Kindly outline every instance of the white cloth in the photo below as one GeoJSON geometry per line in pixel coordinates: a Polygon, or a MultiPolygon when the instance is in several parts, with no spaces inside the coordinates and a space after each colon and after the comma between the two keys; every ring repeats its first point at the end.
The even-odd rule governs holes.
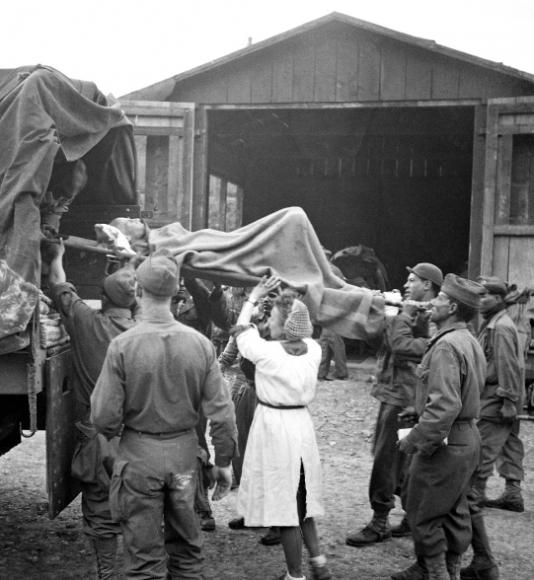
{"type": "MultiPolygon", "coordinates": [[[[296,409],[274,409],[258,403],[248,438],[237,502],[237,512],[244,517],[246,526],[299,526],[296,498],[300,477],[301,461],[304,467],[306,487],[306,517],[322,516],[324,512],[321,502],[321,466],[312,419],[307,407],[296,409]]],[[[237,335],[237,343],[241,354],[256,365],[255,382],[258,399],[273,405],[308,405],[315,396],[318,370],[321,358],[321,348],[314,339],[304,339],[309,351],[301,355],[289,355],[280,342],[263,340],[254,326],[237,335]]]]}

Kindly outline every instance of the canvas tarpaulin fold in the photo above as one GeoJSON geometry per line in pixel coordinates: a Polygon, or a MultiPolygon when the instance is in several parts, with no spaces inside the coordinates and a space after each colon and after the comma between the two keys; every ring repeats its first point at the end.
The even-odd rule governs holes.
{"type": "Polygon", "coordinates": [[[304,301],[307,305],[315,322],[333,329],[344,337],[371,341],[380,335],[384,322],[384,298],[375,292],[348,284],[333,274],[316,233],[305,212],[296,206],[281,210],[231,232],[207,229],[190,232],[177,222],[150,231],[149,242],[152,252],[166,247],[178,260],[195,269],[200,278],[203,271],[217,272],[230,283],[241,275],[259,278],[267,274],[277,275],[290,285],[305,289],[304,301]]]}
{"type": "Polygon", "coordinates": [[[98,170],[88,167],[89,179],[88,187],[79,195],[86,198],[86,203],[91,203],[91,197],[96,191],[108,203],[113,203],[113,195],[123,198],[114,203],[135,204],[135,151],[131,126],[124,113],[118,107],[110,106],[106,98],[93,83],[69,79],[54,69],[38,65],[1,72],[0,85],[0,259],[5,259],[8,265],[27,281],[36,285],[40,285],[40,222],[39,205],[49,183],[59,151],[66,163],[95,155],[94,148],[101,143],[108,142],[108,153],[115,155],[120,140],[123,150],[120,156],[126,160],[126,166],[108,160],[98,170]],[[116,181],[106,180],[114,185],[116,191],[102,191],[102,173],[113,173],[116,181]],[[94,180],[99,179],[98,184],[91,184],[91,172],[94,180]],[[115,131],[120,131],[125,135],[119,139],[115,131]]]}

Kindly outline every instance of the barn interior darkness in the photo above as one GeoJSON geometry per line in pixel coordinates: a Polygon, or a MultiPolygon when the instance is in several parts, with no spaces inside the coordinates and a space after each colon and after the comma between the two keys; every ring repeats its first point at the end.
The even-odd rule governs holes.
{"type": "Polygon", "coordinates": [[[387,269],[389,288],[401,288],[406,276],[405,266],[421,261],[433,261],[445,271],[460,272],[468,258],[474,112],[472,107],[413,107],[213,110],[209,112],[209,174],[238,184],[242,192],[242,223],[246,224],[283,207],[300,206],[305,210],[323,245],[334,252],[348,246],[361,244],[373,248],[387,269]]]}

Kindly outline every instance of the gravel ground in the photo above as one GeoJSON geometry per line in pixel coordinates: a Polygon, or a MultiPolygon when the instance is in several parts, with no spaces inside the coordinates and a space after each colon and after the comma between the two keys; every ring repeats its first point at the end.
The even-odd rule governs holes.
{"type": "MultiPolygon", "coordinates": [[[[370,450],[377,405],[369,394],[372,359],[359,364],[350,363],[351,379],[344,381],[321,382],[311,410],[314,417],[324,469],[326,516],[318,522],[319,532],[334,578],[364,580],[389,578],[389,574],[407,566],[414,557],[410,538],[396,539],[365,548],[355,549],[345,545],[345,534],[363,527],[371,515],[367,497],[367,487],[372,461],[370,450]]],[[[54,580],[95,578],[94,560],[81,529],[81,515],[79,497],[53,521],[46,514],[45,451],[44,434],[40,432],[0,459],[0,580],[54,580]]],[[[257,542],[265,529],[231,531],[226,524],[234,515],[235,491],[226,498],[213,505],[217,524],[216,532],[205,534],[206,578],[222,580],[274,579],[285,571],[281,546],[265,547],[257,542]]],[[[501,569],[501,580],[533,580],[534,572],[531,555],[534,542],[534,422],[523,422],[522,432],[526,450],[525,465],[527,476],[524,488],[526,511],[520,514],[496,510],[486,510],[486,521],[501,569]]],[[[499,495],[503,483],[494,475],[489,484],[489,497],[499,495]]],[[[391,514],[392,524],[401,520],[402,513],[399,506],[391,514]]]]}

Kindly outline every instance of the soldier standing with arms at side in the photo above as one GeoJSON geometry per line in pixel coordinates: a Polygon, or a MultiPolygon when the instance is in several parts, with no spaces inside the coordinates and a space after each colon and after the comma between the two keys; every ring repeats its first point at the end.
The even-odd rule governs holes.
{"type": "Polygon", "coordinates": [[[436,324],[438,330],[431,340],[420,366],[420,382],[416,395],[416,408],[419,418],[417,423],[399,443],[400,450],[413,455],[410,467],[407,494],[407,515],[412,533],[417,561],[412,568],[413,573],[420,572],[420,578],[431,580],[457,580],[460,576],[461,555],[468,549],[471,538],[471,519],[467,498],[470,481],[477,464],[480,450],[480,438],[475,421],[479,414],[481,390],[485,380],[486,364],[484,354],[478,342],[468,329],[466,323],[471,320],[479,307],[481,285],[449,273],[445,278],[440,293],[432,302],[431,320],[436,324]]]}
{"type": "Polygon", "coordinates": [[[196,483],[198,441],[195,429],[201,408],[211,423],[211,436],[215,451],[214,477],[218,482],[212,499],[221,499],[229,492],[231,484],[231,460],[236,450],[236,431],[234,410],[228,389],[220,373],[214,347],[208,339],[193,329],[175,321],[170,309],[171,298],[178,288],[180,268],[170,254],[163,251],[154,253],[141,264],[136,272],[140,293],[140,312],[135,326],[111,342],[102,370],[91,398],[92,420],[97,430],[109,438],[118,434],[123,428],[111,486],[110,499],[113,514],[121,523],[125,549],[126,578],[159,580],[170,579],[202,579],[202,539],[198,517],[194,510],[196,483]]]}
{"type": "Polygon", "coordinates": [[[71,340],[73,364],[72,383],[76,401],[77,433],[78,438],[72,462],[72,476],[81,482],[83,524],[84,532],[90,539],[97,558],[98,579],[110,580],[118,577],[115,572],[115,559],[117,548],[117,536],[120,532],[120,526],[112,520],[109,505],[109,487],[118,440],[108,440],[97,433],[90,421],[90,397],[103,364],[109,343],[116,336],[133,326],[131,308],[135,302],[135,276],[133,266],[123,268],[105,278],[103,285],[102,310],[98,311],[85,304],[71,284],[67,283],[62,261],[65,249],[62,242],[47,244],[48,253],[52,255],[48,280],[53,300],[63,319],[71,340]]]}
{"type": "Polygon", "coordinates": [[[484,292],[481,297],[481,312],[483,320],[478,336],[479,341],[485,353],[488,365],[485,383],[481,396],[481,411],[478,425],[482,441],[482,456],[476,484],[480,495],[482,505],[519,512],[525,511],[521,491],[521,482],[524,478],[523,462],[524,448],[519,435],[520,421],[517,416],[521,412],[524,396],[524,355],[516,326],[506,311],[505,297],[508,289],[505,282],[496,277],[489,277],[481,281],[484,287],[484,292]],[[500,476],[505,479],[505,489],[503,494],[495,500],[485,499],[485,491],[487,480],[492,474],[495,461],[500,476]]]}
{"type": "Polygon", "coordinates": [[[508,292],[508,284],[496,277],[482,278],[481,309],[483,321],[477,337],[487,359],[485,384],[481,393],[481,409],[478,427],[481,437],[481,454],[480,463],[474,477],[471,495],[473,558],[469,566],[461,570],[461,579],[466,580],[497,580],[499,576],[497,563],[492,553],[480,508],[486,506],[522,512],[524,507],[519,484],[523,478],[523,464],[524,448],[519,436],[519,420],[517,416],[521,408],[523,400],[524,366],[524,346],[521,341],[515,324],[507,313],[505,299],[508,292]],[[495,461],[500,475],[506,480],[504,495],[494,500],[488,500],[485,495],[487,480],[492,473],[495,461]]]}

